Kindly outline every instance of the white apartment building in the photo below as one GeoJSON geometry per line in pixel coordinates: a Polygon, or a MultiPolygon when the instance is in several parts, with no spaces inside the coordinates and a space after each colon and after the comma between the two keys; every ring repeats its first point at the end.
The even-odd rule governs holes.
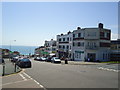
{"type": "Polygon", "coordinates": [[[48,54],[55,53],[56,53],[56,46],[57,48],[56,44],[56,40],[51,39],[50,41],[45,41],[45,44],[44,44],[46,52],[50,53],[48,54]]]}
{"type": "Polygon", "coordinates": [[[73,38],[72,37],[72,33],[70,31],[66,34],[57,35],[57,56],[60,58],[67,58],[71,59],[72,55],[72,44],[73,38]]]}
{"type": "Polygon", "coordinates": [[[59,55],[57,56],[61,57],[68,54],[70,55],[68,57],[73,60],[78,61],[84,61],[89,59],[91,61],[98,61],[96,60],[102,61],[106,61],[110,60],[110,45],[111,31],[112,30],[103,28],[103,24],[101,23],[99,23],[98,27],[94,28],[85,28],[81,29],[80,27],[76,28],[78,29],[68,34],[62,35],[64,34],[58,35],[57,36],[57,45],[58,53],[59,55]]]}
{"type": "Polygon", "coordinates": [[[73,59],[76,60],[84,61],[89,59],[91,61],[98,61],[96,60],[103,61],[109,61],[110,59],[110,41],[111,31],[112,30],[103,28],[103,24],[101,23],[100,22],[97,28],[82,28],[84,29],[78,28],[77,30],[73,31],[73,59]]]}

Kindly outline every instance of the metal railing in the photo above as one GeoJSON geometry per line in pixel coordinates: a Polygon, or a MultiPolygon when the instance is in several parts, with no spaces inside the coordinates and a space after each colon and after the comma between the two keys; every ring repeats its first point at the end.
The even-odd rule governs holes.
{"type": "Polygon", "coordinates": [[[86,46],[85,48],[87,49],[94,50],[98,49],[98,46],[86,46]]]}

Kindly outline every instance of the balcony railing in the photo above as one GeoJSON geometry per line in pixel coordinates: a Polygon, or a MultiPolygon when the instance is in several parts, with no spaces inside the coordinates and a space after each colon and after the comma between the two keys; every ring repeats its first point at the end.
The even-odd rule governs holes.
{"type": "Polygon", "coordinates": [[[98,46],[86,46],[85,48],[87,49],[94,50],[98,49],[98,46]]]}

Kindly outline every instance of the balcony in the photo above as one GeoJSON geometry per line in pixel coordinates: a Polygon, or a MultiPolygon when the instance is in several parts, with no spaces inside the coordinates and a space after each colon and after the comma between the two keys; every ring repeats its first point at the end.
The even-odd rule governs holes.
{"type": "Polygon", "coordinates": [[[64,44],[65,42],[65,44],[70,42],[68,41],[62,41],[64,42],[59,42],[59,44],[64,44]]]}
{"type": "Polygon", "coordinates": [[[86,46],[85,49],[93,50],[97,50],[98,48],[98,46],[86,46]]]}

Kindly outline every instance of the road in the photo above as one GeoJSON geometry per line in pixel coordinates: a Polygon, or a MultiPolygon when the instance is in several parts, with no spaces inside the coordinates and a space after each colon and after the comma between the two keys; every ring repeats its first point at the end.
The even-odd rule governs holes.
{"type": "Polygon", "coordinates": [[[46,62],[34,61],[32,58],[32,68],[25,69],[24,73],[31,77],[43,86],[45,87],[43,88],[118,88],[118,72],[111,71],[99,69],[98,70],[97,66],[85,65],[71,65],[59,64],[55,64],[46,62]]]}

